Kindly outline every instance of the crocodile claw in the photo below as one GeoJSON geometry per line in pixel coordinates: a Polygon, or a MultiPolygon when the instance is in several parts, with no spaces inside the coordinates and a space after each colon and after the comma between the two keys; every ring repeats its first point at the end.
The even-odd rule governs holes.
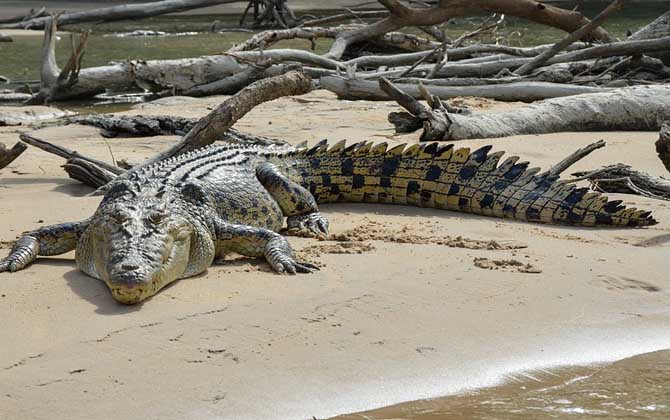
{"type": "Polygon", "coordinates": [[[24,268],[36,259],[39,252],[39,241],[31,236],[26,235],[20,238],[16,243],[7,257],[3,259],[0,259],[0,272],[14,272],[24,268]]]}
{"type": "Polygon", "coordinates": [[[329,223],[327,219],[318,212],[313,212],[313,213],[291,216],[288,217],[287,221],[287,225],[290,232],[299,234],[308,233],[311,235],[319,237],[324,237],[328,236],[329,223]]]}
{"type": "Polygon", "coordinates": [[[298,273],[310,273],[319,269],[318,267],[310,263],[296,260],[293,255],[293,252],[288,242],[284,237],[278,236],[268,243],[265,255],[268,262],[277,273],[294,275],[298,273]]]}

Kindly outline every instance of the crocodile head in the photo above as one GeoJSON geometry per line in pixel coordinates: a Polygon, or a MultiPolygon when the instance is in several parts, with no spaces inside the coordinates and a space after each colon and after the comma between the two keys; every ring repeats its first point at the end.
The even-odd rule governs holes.
{"type": "Polygon", "coordinates": [[[213,257],[194,253],[202,242],[202,228],[190,218],[183,216],[184,212],[175,210],[175,199],[168,199],[161,191],[135,192],[125,182],[114,186],[106,195],[77,247],[77,263],[82,271],[105,282],[118,302],[129,304],[138,303],[154,295],[162,288],[173,281],[203,271],[210,264],[213,257]]]}

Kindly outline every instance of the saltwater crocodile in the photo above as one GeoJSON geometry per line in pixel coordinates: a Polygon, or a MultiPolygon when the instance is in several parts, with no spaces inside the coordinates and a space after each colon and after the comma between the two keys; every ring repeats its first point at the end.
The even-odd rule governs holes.
{"type": "Polygon", "coordinates": [[[87,220],[44,227],[24,235],[15,244],[8,257],[0,261],[0,272],[21,270],[40,255],[56,255],[76,249],[76,264],[83,272],[106,282],[116,300],[127,304],[141,302],[175,280],[204,272],[216,258],[230,252],[256,257],[264,256],[275,271],[282,273],[309,272],[316,269],[314,265],[296,260],[288,242],[279,232],[286,216],[289,229],[307,231],[317,235],[328,235],[328,222],[318,211],[317,203],[342,202],[388,203],[437,208],[526,221],[587,226],[602,225],[646,226],[656,223],[649,212],[623,207],[621,203],[558,179],[556,175],[534,168],[512,156],[500,163],[503,152],[490,153],[490,145],[473,151],[439,143],[406,145],[388,148],[386,144],[360,143],[348,146],[341,142],[329,147],[325,141],[311,148],[269,147],[241,145],[216,145],[203,148],[141,168],[110,184],[95,214],[87,220]]]}

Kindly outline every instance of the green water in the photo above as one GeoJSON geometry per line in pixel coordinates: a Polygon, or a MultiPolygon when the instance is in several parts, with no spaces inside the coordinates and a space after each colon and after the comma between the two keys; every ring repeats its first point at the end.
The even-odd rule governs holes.
{"type": "MultiPolygon", "coordinates": [[[[235,32],[216,34],[207,32],[215,19],[220,21],[219,27],[236,27],[240,16],[206,15],[178,15],[158,17],[136,21],[126,21],[95,25],[81,25],[67,29],[93,29],[84,59],[84,67],[99,66],[114,61],[133,59],[173,59],[220,53],[248,38],[252,34],[235,32]],[[108,36],[116,32],[129,32],[138,29],[151,29],[170,33],[201,32],[195,35],[171,36],[153,36],[118,38],[108,36]]],[[[39,72],[41,37],[16,37],[15,42],[0,44],[0,75],[16,80],[38,79],[39,72]]],[[[487,42],[498,40],[507,44],[523,46],[554,42],[562,35],[560,31],[509,17],[499,32],[493,37],[488,37],[487,42]]],[[[613,17],[603,26],[617,37],[624,37],[627,30],[635,30],[652,20],[670,6],[670,2],[660,3],[628,4],[624,10],[613,17]]],[[[454,38],[466,31],[474,28],[481,22],[481,18],[457,19],[448,25],[447,34],[454,38]]],[[[64,36],[57,44],[57,55],[61,66],[69,55],[70,46],[69,37],[64,36]]],[[[583,6],[582,10],[588,16],[593,16],[608,4],[591,2],[583,6]]],[[[276,46],[309,49],[309,41],[284,41],[276,46]]],[[[317,43],[316,53],[322,53],[328,49],[330,40],[322,40],[317,43]]],[[[572,8],[572,4],[567,3],[560,6],[572,8]]]]}

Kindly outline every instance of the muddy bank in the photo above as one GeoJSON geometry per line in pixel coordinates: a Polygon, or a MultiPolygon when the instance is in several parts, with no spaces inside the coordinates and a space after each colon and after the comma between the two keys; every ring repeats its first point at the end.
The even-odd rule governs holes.
{"type": "MultiPolygon", "coordinates": [[[[412,400],[441,396],[469,388],[493,385],[511,373],[541,367],[608,361],[669,347],[670,280],[664,275],[670,243],[670,206],[665,202],[618,194],[626,204],[651,209],[661,224],[645,229],[583,229],[527,224],[436,210],[367,204],[323,206],[335,240],[323,242],[304,238],[289,238],[292,244],[322,266],[318,273],[293,277],[278,276],[262,261],[238,258],[210,269],[205,275],[175,283],[142,306],[119,306],[104,285],[76,271],[72,254],[43,259],[23,272],[0,275],[0,343],[0,405],[6,419],[90,419],[91,413],[102,418],[182,418],[291,419],[323,418],[412,400]],[[542,273],[477,267],[480,258],[528,264],[542,273]]],[[[395,136],[385,116],[398,107],[389,103],[335,101],[333,95],[321,91],[295,98],[286,98],[259,106],[236,125],[239,129],[296,143],[305,140],[380,140],[394,144],[417,141],[417,134],[395,136]]],[[[43,225],[89,217],[100,198],[85,196],[90,190],[65,178],[58,159],[33,148],[0,173],[0,241],[11,241],[21,232],[43,225]]],[[[545,168],[582,146],[604,137],[609,145],[575,166],[576,171],[620,161],[662,176],[665,170],[653,151],[656,133],[570,133],[460,142],[460,146],[478,147],[490,143],[545,168]]],[[[172,144],[177,137],[103,139],[94,128],[70,126],[44,129],[39,136],[100,159],[110,161],[109,145],[115,158],[136,162],[172,144]]],[[[144,106],[130,112],[200,116],[222,100],[216,97],[189,100],[187,105],[144,106]]],[[[0,127],[0,142],[14,144],[22,127],[0,127]]]]}

